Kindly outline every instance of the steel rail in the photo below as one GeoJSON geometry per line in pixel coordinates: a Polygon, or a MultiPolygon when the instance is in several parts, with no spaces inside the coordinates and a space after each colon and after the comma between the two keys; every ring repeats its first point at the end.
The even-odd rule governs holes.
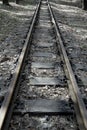
{"type": "Polygon", "coordinates": [[[62,38],[58,24],[56,20],[50,4],[48,0],[47,0],[49,11],[50,11],[51,19],[54,25],[56,32],[57,38],[59,42],[58,44],[60,44],[57,46],[60,46],[61,51],[63,55],[63,57],[65,64],[67,70],[65,70],[66,75],[68,72],[68,76],[70,83],[69,88],[72,94],[71,97],[72,95],[72,99],[75,105],[75,108],[77,116],[77,120],[79,124],[80,130],[87,130],[87,111],[84,103],[80,92],[79,89],[78,85],[75,78],[71,65],[66,52],[63,42],[62,38]]]}
{"type": "Polygon", "coordinates": [[[12,101],[14,97],[15,88],[17,90],[15,96],[17,95],[18,90],[17,86],[16,88],[17,82],[18,80],[20,75],[20,71],[21,71],[25,56],[30,45],[30,40],[32,36],[32,31],[33,31],[36,20],[36,18],[37,18],[41,3],[41,0],[40,0],[36,8],[35,12],[33,16],[31,25],[25,41],[24,46],[23,48],[17,64],[17,66],[15,70],[15,74],[14,72],[13,77],[10,84],[7,92],[5,96],[4,100],[0,109],[0,130],[6,130],[8,125],[8,123],[7,124],[5,123],[10,121],[6,121],[11,119],[7,119],[9,118],[9,116],[11,117],[12,111],[13,110],[11,110],[9,114],[11,115],[9,115],[8,114],[9,108],[12,109],[11,103],[13,104],[12,101]]]}

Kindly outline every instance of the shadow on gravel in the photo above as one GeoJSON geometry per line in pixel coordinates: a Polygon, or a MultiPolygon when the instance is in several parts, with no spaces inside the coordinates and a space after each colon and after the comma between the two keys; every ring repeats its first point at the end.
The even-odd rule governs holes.
{"type": "Polygon", "coordinates": [[[50,1],[58,4],[66,5],[73,6],[81,7],[81,0],[52,0],[50,1]]]}
{"type": "Polygon", "coordinates": [[[85,29],[87,28],[87,23],[86,25],[87,21],[87,20],[85,12],[82,12],[82,9],[77,8],[79,7],[74,7],[70,5],[59,4],[57,1],[57,3],[53,2],[50,2],[54,12],[55,12],[56,16],[57,15],[59,16],[55,18],[57,19],[59,23],[67,25],[73,27],[79,28],[80,30],[80,28],[85,29]]]}

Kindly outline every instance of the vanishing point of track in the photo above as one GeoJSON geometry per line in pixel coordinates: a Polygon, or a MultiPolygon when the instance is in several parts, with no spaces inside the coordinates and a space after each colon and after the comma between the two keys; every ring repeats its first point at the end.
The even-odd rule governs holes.
{"type": "MultiPolygon", "coordinates": [[[[74,105],[75,113],[79,127],[80,130],[87,130],[87,111],[84,103],[77,83],[71,66],[65,49],[63,43],[63,41],[61,35],[60,30],[55,18],[48,0],[47,1],[43,0],[44,1],[40,1],[39,3],[32,19],[32,22],[28,33],[27,36],[23,49],[19,58],[17,66],[14,74],[13,75],[9,88],[5,96],[0,109],[0,130],[5,130],[8,128],[11,117],[13,110],[14,102],[16,99],[20,85],[21,74],[23,70],[25,65],[23,64],[26,62],[26,58],[29,53],[30,53],[31,49],[30,49],[32,45],[31,44],[33,39],[34,39],[33,35],[35,30],[35,27],[37,23],[38,18],[38,14],[39,14],[41,10],[40,11],[41,5],[42,7],[44,2],[45,4],[45,5],[48,9],[50,17],[50,22],[53,27],[54,32],[56,33],[52,34],[55,36],[56,42],[56,47],[58,48],[58,52],[60,55],[62,63],[61,63],[63,67],[66,77],[66,80],[70,94],[72,100],[74,105]]],[[[37,99],[36,101],[40,103],[37,103],[43,106],[41,108],[47,107],[47,108],[42,110],[38,108],[41,106],[37,105],[36,106],[36,111],[34,107],[35,100],[33,100],[33,106],[31,103],[31,110],[28,112],[32,115],[33,114],[37,114],[37,115],[41,114],[56,115],[61,114],[62,116],[62,112],[64,114],[66,114],[59,109],[57,110],[55,106],[57,105],[55,104],[61,105],[60,101],[58,104],[58,101],[41,99],[37,99]],[[50,108],[48,106],[52,106],[53,104],[54,106],[52,109],[48,110],[46,110],[50,108]],[[44,105],[41,104],[43,103],[44,105]],[[49,105],[47,106],[48,103],[49,105]],[[33,111],[32,109],[33,107],[33,111]]],[[[61,80],[61,83],[58,82],[60,82],[58,78],[60,77],[56,76],[58,77],[52,77],[51,75],[51,78],[47,77],[38,77],[30,78],[30,85],[58,85],[60,84],[65,85],[65,80],[63,84],[61,80]]],[[[37,62],[32,60],[31,65],[33,66],[30,68],[38,68],[47,69],[54,68],[58,66],[57,64],[58,62],[54,65],[53,61],[50,63],[43,62],[43,58],[42,58],[42,62],[39,61],[37,62]]],[[[45,52],[41,52],[41,50],[36,53],[36,52],[32,55],[34,55],[34,59],[35,61],[35,57],[45,57],[45,58],[47,57],[51,59],[51,54],[53,54],[54,60],[55,58],[55,52],[51,53],[49,51],[49,49],[45,52]]],[[[52,43],[47,45],[46,46],[45,42],[43,46],[40,42],[39,45],[40,48],[42,45],[42,49],[48,47],[46,48],[50,48],[52,45],[52,43]]],[[[68,109],[68,111],[65,107],[65,111],[69,112],[67,113],[69,114],[73,112],[68,109]]],[[[44,19],[46,19],[46,16],[44,16],[44,19]]],[[[62,109],[61,106],[60,108],[62,109]]],[[[45,71],[44,73],[46,73],[45,71]]]]}

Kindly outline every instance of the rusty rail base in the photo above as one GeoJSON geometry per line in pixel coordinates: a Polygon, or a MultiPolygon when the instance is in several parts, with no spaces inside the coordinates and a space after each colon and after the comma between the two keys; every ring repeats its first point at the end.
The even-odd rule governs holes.
{"type": "Polygon", "coordinates": [[[41,3],[41,0],[40,0],[36,8],[35,12],[33,16],[31,25],[29,31],[27,35],[27,37],[25,41],[25,43],[20,56],[18,62],[15,72],[13,75],[13,77],[9,86],[8,90],[6,94],[2,105],[0,111],[0,130],[7,130],[9,126],[10,119],[12,114],[13,106],[14,108],[13,104],[18,92],[18,88],[19,86],[17,84],[18,80],[20,76],[20,71],[21,73],[23,63],[28,49],[30,45],[30,41],[32,36],[32,31],[33,31],[36,20],[36,18],[37,18],[41,3]],[[15,91],[15,95],[14,93],[15,91]]]}
{"type": "Polygon", "coordinates": [[[47,0],[48,4],[49,11],[51,15],[51,19],[53,24],[54,24],[55,29],[58,41],[59,41],[58,44],[59,44],[58,47],[60,46],[61,52],[63,55],[63,60],[65,64],[66,68],[65,66],[66,69],[65,70],[66,75],[68,75],[68,78],[70,82],[69,83],[69,87],[71,94],[71,96],[75,106],[75,108],[77,119],[79,126],[80,130],[87,130],[87,111],[84,103],[80,92],[79,89],[78,85],[75,78],[72,68],[67,55],[65,48],[63,44],[63,42],[62,38],[58,24],[59,23],[57,23],[55,18],[50,4],[48,0],[47,0]]]}

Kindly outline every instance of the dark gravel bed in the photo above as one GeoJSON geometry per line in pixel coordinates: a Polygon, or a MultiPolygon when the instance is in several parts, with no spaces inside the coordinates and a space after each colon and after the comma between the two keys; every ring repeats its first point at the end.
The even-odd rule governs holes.
{"type": "Polygon", "coordinates": [[[20,93],[18,97],[20,99],[24,99],[22,100],[27,99],[31,99],[42,98],[53,99],[57,99],[69,101],[70,97],[69,92],[67,88],[68,87],[55,86],[51,85],[53,86],[48,85],[38,86],[29,86],[29,83],[27,82],[23,82],[25,83],[22,83],[21,87],[22,89],[18,92],[20,93]],[[25,89],[26,86],[26,91],[25,89]]]}
{"type": "MultiPolygon", "coordinates": [[[[28,54],[26,59],[24,69],[23,67],[23,72],[21,76],[20,86],[17,98],[16,99],[14,106],[14,110],[12,118],[10,124],[9,130],[13,129],[14,130],[20,130],[18,129],[25,130],[59,130],[57,129],[64,130],[76,130],[79,128],[78,127],[74,111],[72,102],[69,94],[69,90],[66,82],[65,81],[66,79],[62,64],[61,63],[60,54],[59,54],[56,42],[56,37],[54,37],[54,33],[53,26],[51,29],[51,26],[49,14],[48,9],[44,0],[43,4],[43,8],[41,5],[41,12],[39,16],[39,20],[40,19],[36,26],[35,32],[33,37],[35,38],[31,43],[31,49],[28,54]],[[47,101],[50,99],[52,101],[56,100],[61,101],[65,100],[64,101],[62,105],[64,105],[64,102],[67,102],[67,108],[68,106],[72,112],[73,109],[73,113],[69,115],[63,116],[65,115],[49,116],[45,114],[44,116],[34,116],[33,116],[29,114],[30,110],[31,109],[32,109],[31,105],[28,104],[30,100],[31,104],[32,103],[34,99],[35,103],[34,105],[36,104],[36,100],[38,101],[37,99],[40,99],[42,104],[42,99],[46,101],[47,99],[47,101]],[[32,67],[32,62],[35,63],[46,63],[54,63],[58,62],[60,64],[57,66],[57,70],[54,66],[55,69],[46,69],[42,68],[42,69],[32,67]],[[35,79],[35,81],[34,85],[30,85],[32,84],[31,78],[41,78],[45,77],[46,78],[50,78],[49,82],[51,82],[52,77],[53,78],[55,78],[55,76],[57,77],[57,81],[61,81],[65,84],[63,86],[61,82],[56,82],[56,80],[52,80],[53,81],[58,85],[46,85],[47,84],[51,84],[46,82],[45,81],[45,85],[43,85],[43,80],[39,80],[35,79]],[[42,55],[48,54],[46,55],[48,56],[37,56],[36,57],[37,53],[42,53],[42,55]],[[37,85],[36,81],[40,83],[41,84],[37,85]],[[46,53],[51,53],[51,58],[49,54],[46,53]],[[45,20],[45,16],[46,14],[46,18],[45,20]],[[34,54],[35,51],[35,56],[34,54]]],[[[43,106],[45,104],[41,105],[43,106]]],[[[48,102],[47,105],[48,107],[48,102]]]]}
{"type": "Polygon", "coordinates": [[[29,117],[28,113],[27,115],[26,113],[25,115],[21,117],[22,116],[14,116],[13,120],[11,122],[9,130],[20,130],[18,129],[25,130],[59,130],[57,129],[62,130],[78,130],[77,126],[75,124],[76,121],[74,116],[65,116],[67,117],[63,116],[49,116],[45,115],[47,116],[37,117],[29,117]]]}

